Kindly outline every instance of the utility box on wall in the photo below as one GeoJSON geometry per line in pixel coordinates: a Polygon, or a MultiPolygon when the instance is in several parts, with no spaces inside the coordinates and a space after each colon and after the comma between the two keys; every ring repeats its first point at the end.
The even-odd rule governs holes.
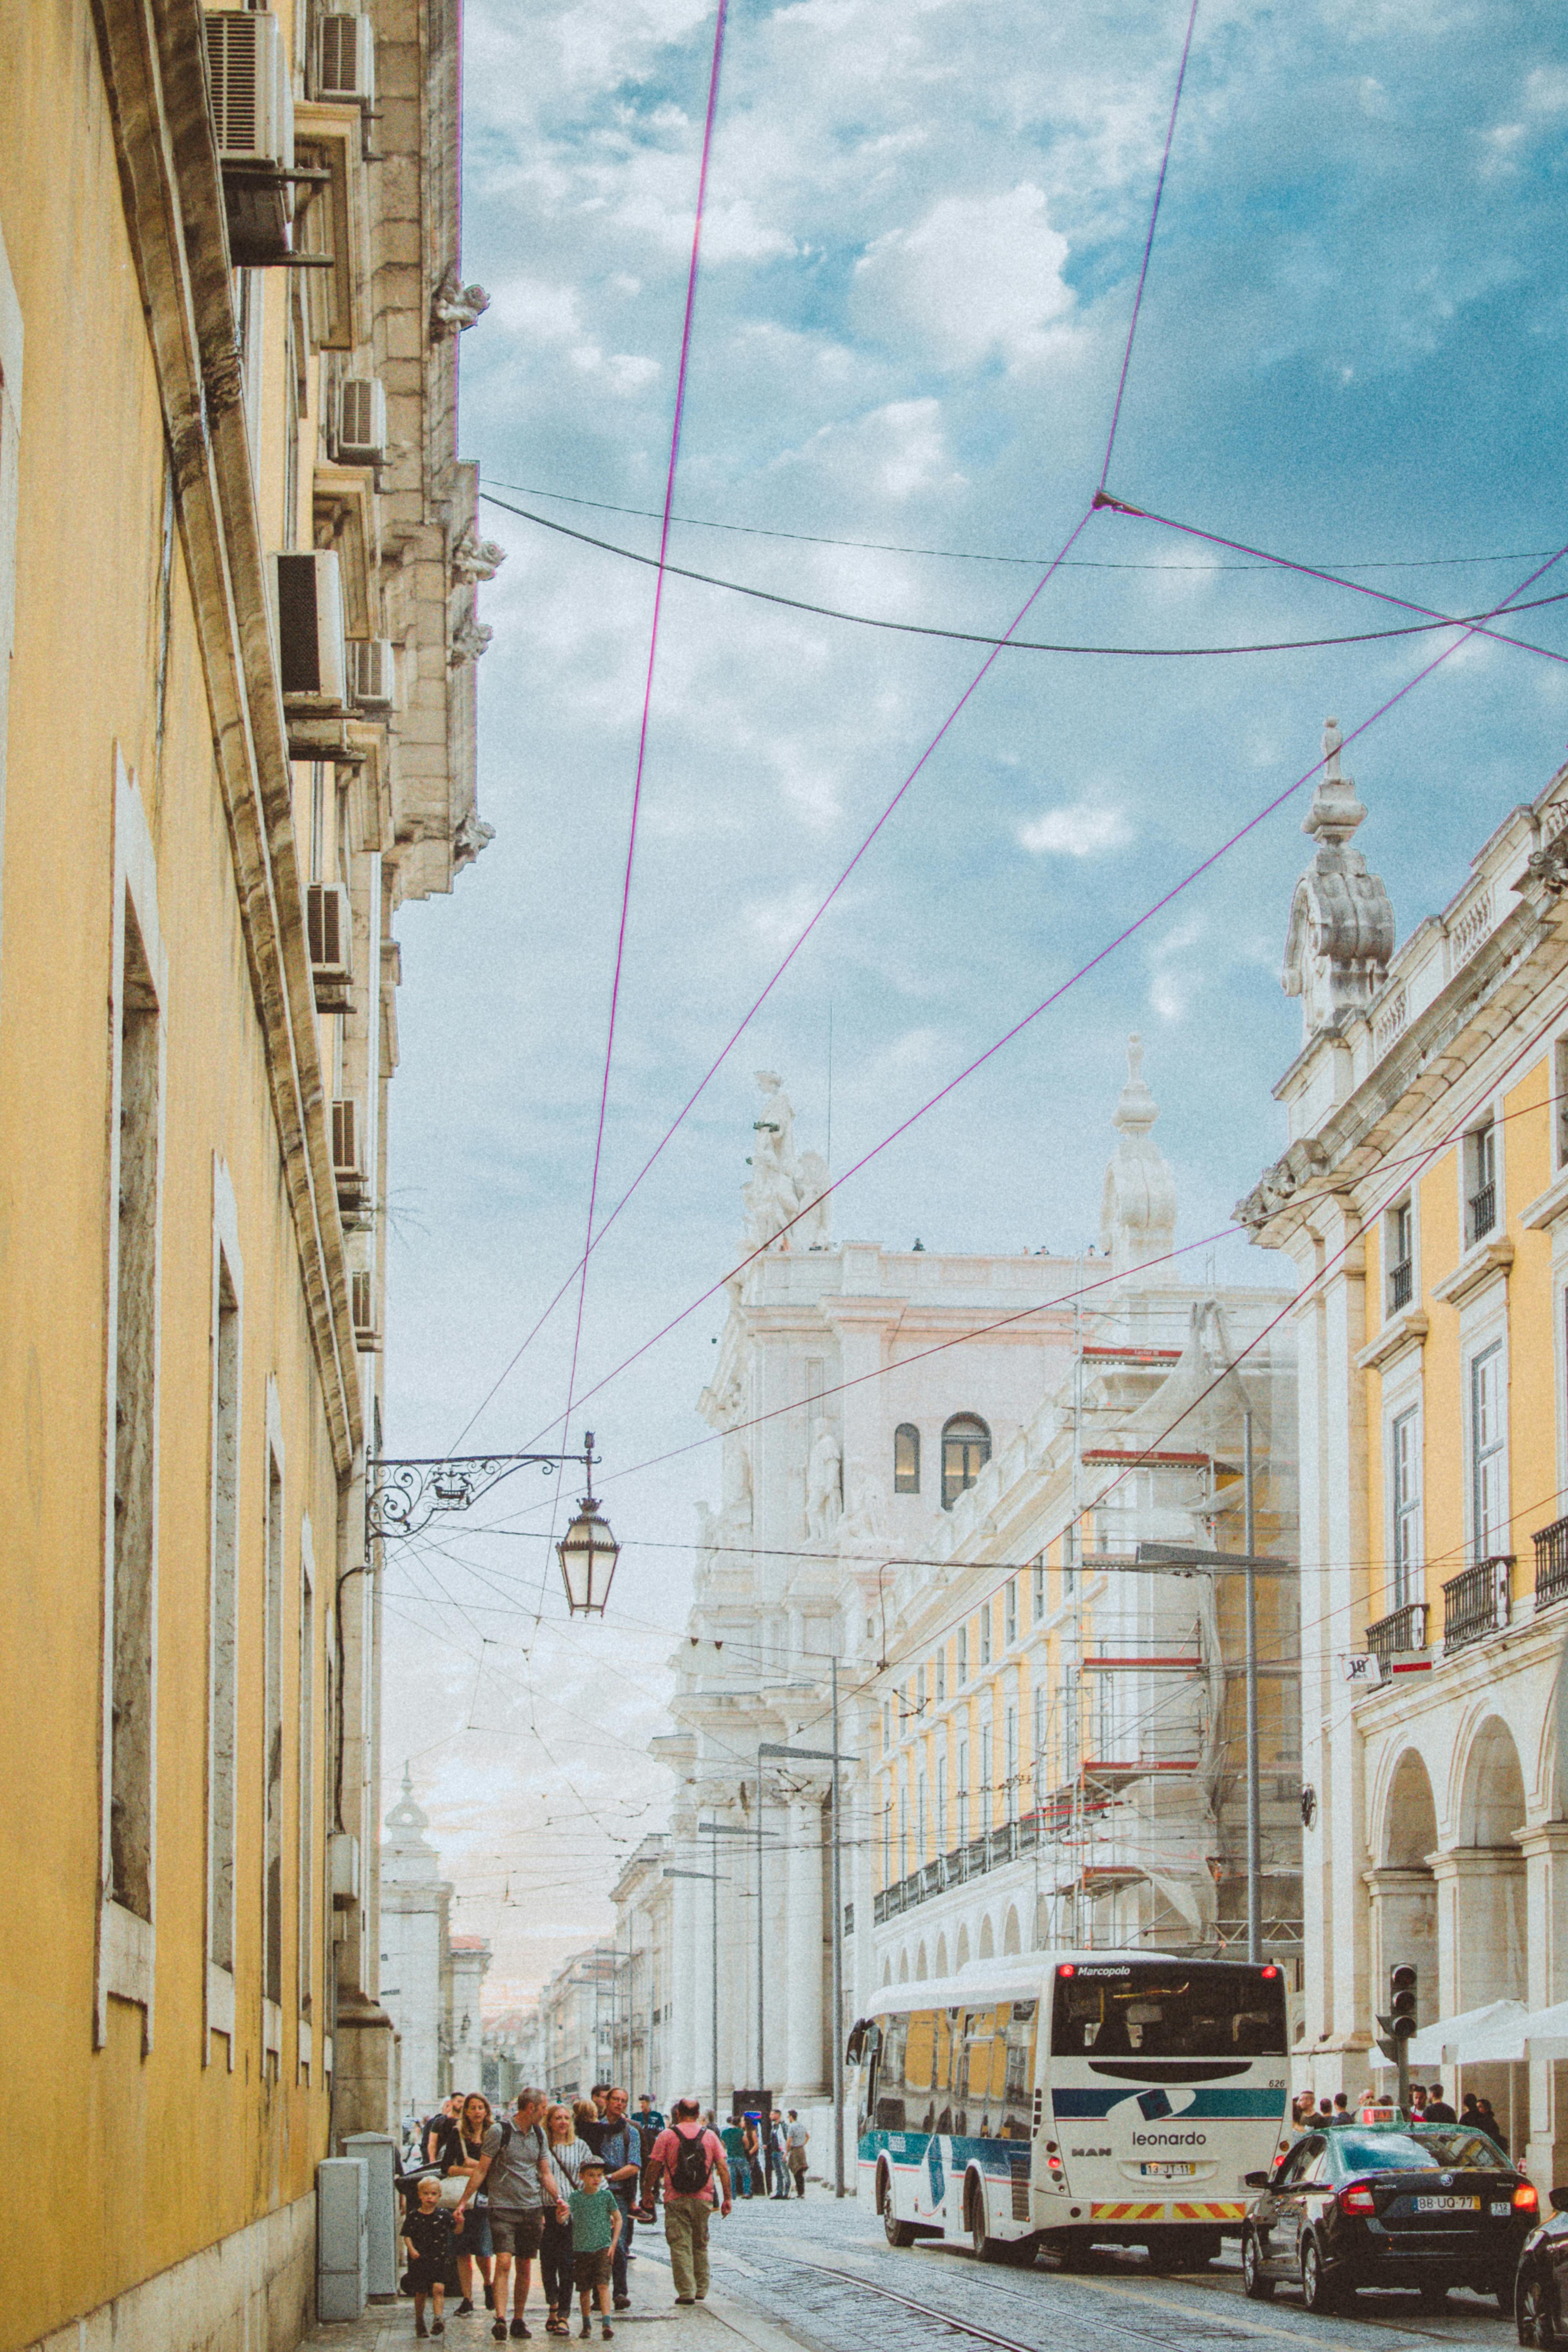
{"type": "Polygon", "coordinates": [[[396,2144],[390,2135],[366,2132],[345,2136],[341,2144],[348,2158],[363,2162],[367,2187],[367,2248],[365,2288],[370,2302],[397,2300],[398,2200],[395,2185],[396,2144]]]}
{"type": "Polygon", "coordinates": [[[357,2321],[363,2313],[367,2294],[369,2197],[367,2166],[362,2158],[326,2158],[317,2166],[317,2310],[319,2322],[357,2321]]]}

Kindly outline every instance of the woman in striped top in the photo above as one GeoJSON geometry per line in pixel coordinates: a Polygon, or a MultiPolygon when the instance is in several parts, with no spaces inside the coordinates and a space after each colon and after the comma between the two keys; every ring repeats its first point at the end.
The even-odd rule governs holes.
{"type": "MultiPolygon", "coordinates": [[[[574,2269],[572,2224],[558,2221],[553,2207],[545,2207],[541,2248],[542,2278],[549,2310],[545,2332],[556,2336],[569,2336],[574,2269]]],[[[550,2107],[545,2121],[550,2161],[566,2196],[581,2186],[581,2167],[595,2154],[579,2136],[573,2114],[564,2105],[550,2107]]]]}

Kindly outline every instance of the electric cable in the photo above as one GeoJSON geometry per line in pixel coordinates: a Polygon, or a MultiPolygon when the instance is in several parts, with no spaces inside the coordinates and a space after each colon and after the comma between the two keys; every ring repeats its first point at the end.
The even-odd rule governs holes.
{"type": "MultiPolygon", "coordinates": [[[[1106,509],[1135,519],[1147,520],[1177,533],[1258,557],[1262,563],[1405,610],[1420,614],[1437,625],[1444,625],[1447,618],[1431,608],[1325,570],[1248,546],[1158,514],[1102,492],[1100,504],[1106,509]]],[[[1568,656],[1483,626],[1483,622],[1490,615],[1479,615],[1473,621],[1478,634],[1560,662],[1568,661],[1568,656]]],[[[1532,610],[1564,599],[1556,596],[1497,610],[1532,610]]],[[[1403,632],[1392,631],[1374,635],[1397,635],[1403,632]]]]}
{"type": "MultiPolygon", "coordinates": [[[[889,1149],[1007,1046],[1276,813],[1326,765],[1321,756],[1151,903],[1032,1009],[940,1088],[783,1225],[767,1242],[752,1250],[584,1392],[579,1402],[596,1395],[723,1288],[776,1241],[889,1149]]],[[[1464,635],[1436,655],[1341,739],[1340,749],[1367,732],[1455,654],[1474,632],[1468,628],[1464,635]]],[[[1567,543],[1521,585],[1520,593],[1568,553],[1567,543]]],[[[552,1421],[527,1444],[530,1448],[557,1424],[552,1421]]],[[[655,1459],[664,1460],[689,1448],[678,1448],[655,1459]]]]}
{"type": "MultiPolygon", "coordinates": [[[[658,569],[661,578],[672,575],[801,613],[895,634],[991,646],[1000,650],[1071,656],[1161,660],[1275,654],[1366,644],[1430,633],[1441,628],[1477,626],[1500,611],[1531,610],[1568,600],[1568,592],[1523,605],[1490,607],[1478,615],[1446,616],[1397,627],[1297,639],[1190,646],[1105,645],[1032,640],[867,614],[707,573],[631,550],[513,506],[482,490],[485,500],[543,529],[640,565],[658,569]]],[[[1482,633],[1557,660],[1568,660],[1566,656],[1489,630],[1482,633]]],[[[1101,506],[1137,514],[1116,501],[1101,499],[1101,506]]]]}
{"type": "MultiPolygon", "coordinates": [[[[938,560],[1000,564],[1038,570],[1050,560],[1044,556],[916,546],[785,530],[679,514],[670,518],[676,525],[805,544],[938,560]]],[[[1335,572],[1467,567],[1541,559],[1552,551],[1533,550],[1480,555],[1369,561],[1333,560],[1330,568],[1335,572]]],[[[1271,558],[1254,562],[1191,564],[1075,557],[1063,562],[1061,568],[1142,573],[1193,573],[1248,572],[1271,569],[1271,558]]],[[[485,478],[499,489],[637,519],[661,520],[661,511],[576,496],[543,486],[514,484],[493,475],[485,478]]]]}

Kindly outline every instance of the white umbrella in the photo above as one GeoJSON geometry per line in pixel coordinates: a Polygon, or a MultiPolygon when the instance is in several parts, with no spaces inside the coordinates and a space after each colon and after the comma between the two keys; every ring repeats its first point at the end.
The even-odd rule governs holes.
{"type": "Polygon", "coordinates": [[[1524,2054],[1528,2059],[1551,2060],[1568,2059],[1568,2002],[1562,2002],[1530,2013],[1524,2021],[1524,2054]]]}
{"type": "MultiPolygon", "coordinates": [[[[1439,2021],[1419,2032],[1406,2045],[1411,2068],[1518,2061],[1524,2056],[1525,2029],[1530,2018],[1523,2003],[1511,2000],[1500,2000],[1439,2021]]],[[[1567,2016],[1563,2030],[1568,2032],[1567,2016]]]]}

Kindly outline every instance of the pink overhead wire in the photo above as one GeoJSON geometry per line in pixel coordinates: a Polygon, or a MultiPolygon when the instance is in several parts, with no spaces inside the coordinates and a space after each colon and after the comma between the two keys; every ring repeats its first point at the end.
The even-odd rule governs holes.
{"type": "Polygon", "coordinates": [[[728,0],[718,2],[684,314],[649,643],[597,1125],[565,1407],[562,1425],[570,1424],[584,1307],[588,1259],[591,1255],[622,976],[659,632],[666,563],[671,523],[699,271],[703,219],[726,26],[728,0]]]}
{"type": "Polygon", "coordinates": [[[1142,307],[1194,29],[1199,0],[1192,0],[1156,185],[1119,379],[1099,486],[1102,492],[1109,475],[1142,307]]]}

